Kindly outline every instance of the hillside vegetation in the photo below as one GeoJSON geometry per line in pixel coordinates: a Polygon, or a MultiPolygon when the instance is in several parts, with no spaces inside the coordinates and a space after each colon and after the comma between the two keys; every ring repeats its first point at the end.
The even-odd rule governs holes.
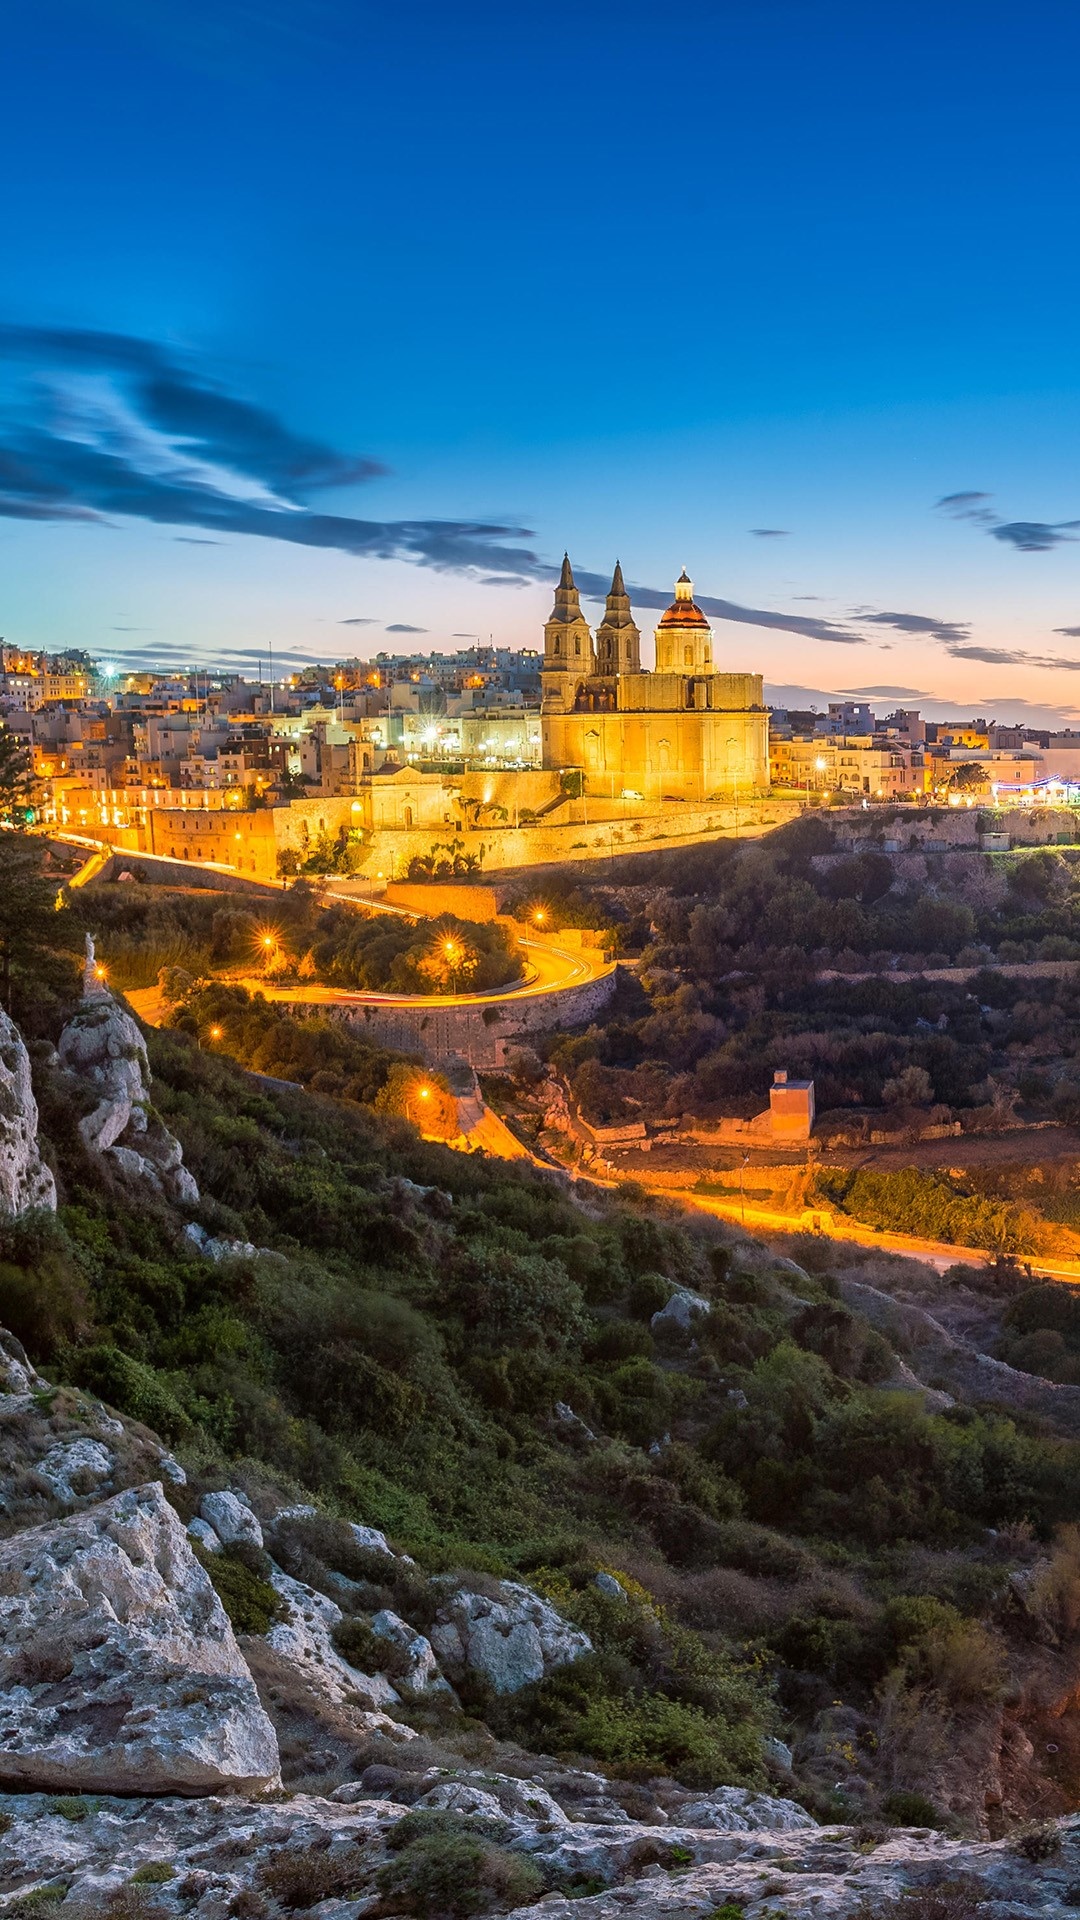
{"type": "MultiPolygon", "coordinates": [[[[156,1106],[203,1191],[194,1219],[211,1233],[275,1251],[212,1262],[197,1255],[165,1200],[134,1191],[80,1146],[78,1102],[48,1053],[75,982],[41,997],[28,972],[15,1008],[36,1040],[42,1133],[60,1185],[60,1211],[0,1230],[0,1316],[46,1368],[162,1432],[196,1476],[222,1470],[386,1530],[427,1572],[458,1567],[526,1577],[590,1632],[595,1652],[509,1700],[474,1691],[425,1730],[453,1746],[482,1718],[497,1736],[640,1778],[667,1773],[689,1784],[762,1783],[784,1765],[764,1743],[778,1733],[795,1746],[798,1792],[821,1813],[871,1808],[900,1819],[944,1820],[941,1756],[964,1727],[992,1738],[1034,1618],[1065,1652],[1076,1630],[1080,1559],[1072,1536],[1080,1447],[1070,1436],[972,1405],[930,1410],[882,1336],[840,1301],[837,1278],[783,1261],[717,1227],[569,1188],[532,1169],[451,1154],[356,1099],[261,1085],[180,1030],[148,1033],[156,1106]],[[1011,1576],[1034,1567],[1033,1612],[1018,1615],[1011,1576]],[[656,1319],[680,1288],[699,1296],[701,1307],[656,1319]],[[603,1569],[621,1575],[624,1598],[596,1587],[603,1569]]],[[[423,1626],[420,1589],[394,1595],[394,1606],[423,1626]]]]}

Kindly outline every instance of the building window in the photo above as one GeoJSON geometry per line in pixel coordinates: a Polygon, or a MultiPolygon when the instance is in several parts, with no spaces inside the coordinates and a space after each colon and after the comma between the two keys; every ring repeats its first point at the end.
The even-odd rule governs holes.
{"type": "Polygon", "coordinates": [[[404,821],[405,827],[411,829],[414,823],[413,810],[410,806],[406,806],[404,810],[404,821]]]}

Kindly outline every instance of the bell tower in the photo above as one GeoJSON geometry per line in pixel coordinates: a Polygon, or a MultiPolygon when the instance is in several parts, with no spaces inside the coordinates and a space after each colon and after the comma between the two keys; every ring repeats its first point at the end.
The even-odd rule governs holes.
{"type": "Polygon", "coordinates": [[[582,610],[568,555],[564,554],[560,578],[556,588],[553,610],[545,626],[544,673],[560,673],[588,677],[596,671],[593,637],[582,610]]]}
{"type": "Polygon", "coordinates": [[[640,633],[632,617],[629,597],[625,589],[620,562],[616,562],[611,588],[608,594],[604,616],[596,635],[598,674],[603,677],[616,677],[623,674],[640,672],[640,633]]]}

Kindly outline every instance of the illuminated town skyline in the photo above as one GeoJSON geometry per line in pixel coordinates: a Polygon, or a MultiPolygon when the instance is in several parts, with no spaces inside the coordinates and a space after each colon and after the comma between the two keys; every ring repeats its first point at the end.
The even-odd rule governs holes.
{"type": "Polygon", "coordinates": [[[0,392],[0,629],[15,646],[83,649],[130,667],[279,665],[484,642],[533,647],[567,546],[594,624],[617,557],[646,636],[680,566],[689,567],[727,668],[761,672],[775,701],[841,696],[1034,719],[1080,711],[1080,478],[1076,476],[1077,142],[1071,98],[1080,24],[1066,4],[1037,4],[1024,37],[1003,5],[866,9],[849,0],[677,6],[662,19],[643,4],[498,8],[357,10],[341,0],[193,3],[178,19],[123,0],[48,0],[10,24],[10,141],[19,180],[1,214],[8,263],[0,392]]]}

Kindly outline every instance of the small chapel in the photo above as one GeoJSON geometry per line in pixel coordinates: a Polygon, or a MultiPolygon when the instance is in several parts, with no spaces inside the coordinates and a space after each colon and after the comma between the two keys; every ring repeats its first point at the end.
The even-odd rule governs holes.
{"type": "Polygon", "coordinates": [[[731,803],[766,791],[769,784],[768,714],[763,701],[762,675],[716,670],[711,627],[694,599],[693,584],[684,570],[655,631],[655,667],[642,669],[639,634],[618,562],[595,638],[583,613],[569,558],[565,556],[552,612],[545,626],[541,711],[543,767],[554,770],[579,769],[587,776],[588,791],[601,796],[731,803]]]}

